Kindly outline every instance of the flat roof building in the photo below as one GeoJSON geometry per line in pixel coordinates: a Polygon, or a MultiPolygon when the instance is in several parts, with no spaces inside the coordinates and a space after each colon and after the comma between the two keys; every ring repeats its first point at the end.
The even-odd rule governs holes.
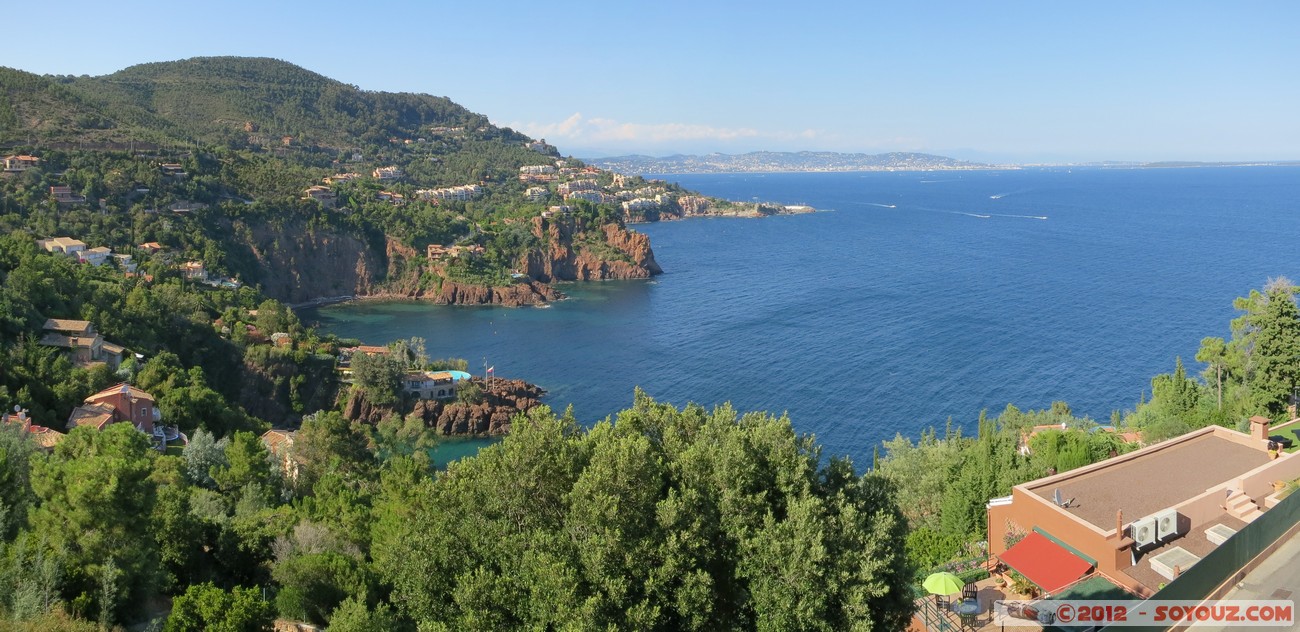
{"type": "Polygon", "coordinates": [[[1249,435],[1213,425],[1124,455],[1013,487],[1011,496],[992,499],[987,506],[989,561],[1015,570],[1052,595],[1081,579],[1101,577],[1139,596],[1148,597],[1278,502],[1272,481],[1300,479],[1300,454],[1270,452],[1269,420],[1254,423],[1249,435]]]}

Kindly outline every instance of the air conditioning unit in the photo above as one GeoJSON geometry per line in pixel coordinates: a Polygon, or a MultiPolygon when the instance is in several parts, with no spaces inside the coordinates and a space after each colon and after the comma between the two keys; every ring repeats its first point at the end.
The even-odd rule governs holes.
{"type": "Polygon", "coordinates": [[[1153,544],[1157,541],[1157,524],[1154,516],[1148,516],[1133,522],[1130,526],[1130,535],[1138,547],[1144,547],[1153,544]]]}
{"type": "Polygon", "coordinates": [[[1156,523],[1157,537],[1162,541],[1166,541],[1181,535],[1179,531],[1179,515],[1177,511],[1171,508],[1155,513],[1151,517],[1156,523]]]}

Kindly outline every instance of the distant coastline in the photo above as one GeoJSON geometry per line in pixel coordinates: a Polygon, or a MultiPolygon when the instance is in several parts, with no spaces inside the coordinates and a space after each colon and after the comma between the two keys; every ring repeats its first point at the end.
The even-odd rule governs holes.
{"type": "Polygon", "coordinates": [[[832,152],[751,152],[743,154],[676,155],[664,157],[634,155],[585,160],[589,164],[622,174],[674,174],[814,172],[980,170],[1001,169],[1005,167],[965,161],[943,156],[906,152],[897,152],[881,154],[851,154],[832,152]]]}
{"type": "Polygon", "coordinates": [[[881,172],[991,171],[1048,168],[1165,169],[1170,168],[1257,167],[1300,167],[1300,160],[1224,161],[1110,161],[991,164],[972,162],[939,155],[905,152],[873,154],[826,152],[751,152],[743,154],[676,155],[660,157],[633,155],[588,159],[587,163],[608,170],[629,175],[825,173],[881,172]]]}

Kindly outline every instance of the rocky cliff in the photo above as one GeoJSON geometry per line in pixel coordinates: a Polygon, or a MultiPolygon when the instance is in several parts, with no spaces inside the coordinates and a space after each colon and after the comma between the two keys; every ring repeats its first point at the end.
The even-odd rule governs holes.
{"type": "Polygon", "coordinates": [[[235,229],[241,233],[260,271],[258,281],[267,295],[286,303],[302,303],[326,298],[369,294],[384,277],[388,269],[385,253],[353,235],[319,231],[302,226],[273,227],[265,225],[250,226],[237,224],[235,229]]]}
{"type": "Polygon", "coordinates": [[[555,218],[533,218],[532,232],[543,244],[542,248],[531,251],[521,258],[518,266],[523,274],[543,282],[562,281],[580,281],[647,278],[662,271],[655,259],[647,236],[614,223],[588,228],[569,217],[555,218]]]}
{"type": "Polygon", "coordinates": [[[571,218],[536,218],[532,220],[531,229],[542,245],[521,256],[516,268],[527,277],[503,286],[474,285],[442,279],[440,267],[426,260],[424,254],[388,236],[381,247],[352,235],[318,231],[302,226],[236,226],[257,265],[257,281],[269,296],[292,305],[345,297],[419,299],[447,305],[488,305],[521,306],[538,305],[564,297],[549,284],[558,281],[586,281],[647,278],[662,271],[655,260],[648,237],[615,223],[586,227],[571,218]]]}
{"type": "MultiPolygon", "coordinates": [[[[421,400],[414,402],[407,414],[415,415],[423,419],[426,425],[447,436],[497,436],[509,433],[511,420],[515,415],[539,405],[544,392],[540,387],[520,380],[494,379],[487,383],[477,377],[472,380],[483,388],[484,399],[478,404],[467,404],[453,401],[421,400]]],[[[392,407],[376,406],[368,402],[360,391],[354,391],[343,409],[347,418],[374,425],[385,417],[400,412],[392,407]]]]}

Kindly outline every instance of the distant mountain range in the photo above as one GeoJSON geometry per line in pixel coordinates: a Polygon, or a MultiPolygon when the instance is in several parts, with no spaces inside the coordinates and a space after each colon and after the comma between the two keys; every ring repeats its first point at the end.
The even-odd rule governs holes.
{"type": "Polygon", "coordinates": [[[633,155],[586,160],[590,165],[625,174],[771,172],[902,171],[990,169],[991,165],[964,161],[942,156],[908,152],[896,152],[877,154],[825,152],[780,152],[761,151],[742,154],[675,155],[664,157],[633,155]]]}

